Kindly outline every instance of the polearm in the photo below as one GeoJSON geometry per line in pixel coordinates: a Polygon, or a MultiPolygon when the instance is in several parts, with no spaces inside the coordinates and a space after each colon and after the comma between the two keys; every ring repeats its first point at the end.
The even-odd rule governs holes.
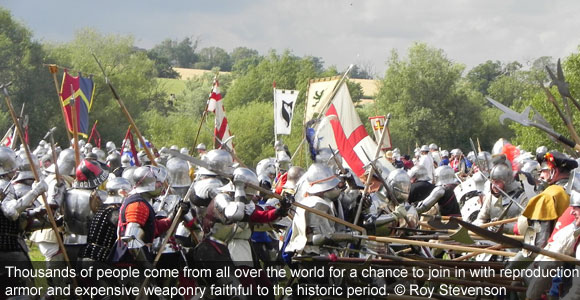
{"type": "Polygon", "coordinates": [[[61,113],[64,124],[64,128],[67,134],[67,137],[69,141],[72,139],[70,132],[68,131],[68,127],[66,121],[66,117],[63,105],[62,104],[61,97],[58,81],[56,75],[58,71],[58,66],[54,64],[50,64],[52,65],[48,65],[49,70],[52,75],[57,94],[58,98],[58,104],[60,108],[61,113]]]}
{"type": "Polygon", "coordinates": [[[199,135],[203,124],[207,115],[207,111],[212,93],[213,93],[214,86],[217,79],[217,77],[219,73],[216,73],[213,80],[212,85],[206,104],[204,111],[201,118],[200,122],[192,148],[192,153],[195,153],[196,148],[199,135]]]}
{"type": "Polygon", "coordinates": [[[54,166],[55,166],[55,177],[58,185],[62,182],[62,178],[60,174],[59,169],[57,162],[57,158],[55,146],[54,136],[54,132],[56,129],[56,127],[51,128],[44,137],[44,139],[46,139],[50,136],[51,154],[52,158],[54,166]]]}
{"type": "MultiPolygon", "coordinates": [[[[15,150],[16,149],[16,145],[18,138],[18,136],[15,131],[15,134],[12,136],[14,137],[10,146],[11,149],[15,150]]],[[[18,119],[19,122],[23,122],[24,110],[26,102],[24,102],[21,109],[19,118],[18,119]]],[[[22,143],[23,143],[27,142],[23,140],[22,143]]],[[[20,123],[21,125],[22,128],[22,123],[20,123]]]]}
{"type": "MultiPolygon", "coordinates": [[[[71,264],[65,247],[61,237],[59,233],[58,227],[55,221],[54,215],[52,210],[48,203],[45,193],[41,193],[41,197],[47,213],[48,218],[52,228],[56,234],[55,235],[58,244],[61,252],[63,253],[63,257],[68,267],[71,268],[71,264]]],[[[13,83],[11,82],[0,86],[5,96],[5,101],[18,133],[22,141],[25,141],[24,134],[20,125],[18,122],[17,117],[12,104],[7,88],[7,87],[13,83]]],[[[22,144],[24,148],[30,167],[36,182],[40,182],[40,178],[35,164],[32,158],[31,153],[29,147],[27,143],[23,142],[22,144]]],[[[72,277],[73,285],[78,287],[75,277],[72,277]]]]}
{"type": "Polygon", "coordinates": [[[157,162],[156,162],[154,157],[149,149],[146,145],[145,141],[129,112],[121,99],[112,84],[108,78],[106,73],[103,67],[98,59],[93,52],[93,56],[99,67],[104,75],[106,84],[108,85],[114,97],[117,101],[126,117],[133,128],[139,140],[144,147],[146,154],[150,160],[152,165],[157,166],[157,162]]]}
{"type": "Polygon", "coordinates": [[[75,170],[77,165],[78,167],[80,163],[80,152],[78,138],[77,118],[76,107],[76,102],[74,90],[74,89],[71,83],[71,98],[69,104],[70,102],[71,112],[71,116],[73,132],[73,147],[75,155],[75,170]]]}
{"type": "Polygon", "coordinates": [[[532,121],[528,119],[531,108],[530,106],[526,107],[522,113],[518,113],[498,102],[494,100],[489,97],[486,97],[487,100],[499,109],[504,112],[499,118],[502,125],[505,119],[510,119],[524,126],[530,126],[535,127],[545,132],[549,135],[556,139],[563,144],[575,149],[576,151],[580,151],[580,144],[577,144],[573,141],[556,132],[552,129],[546,126],[535,121],[532,121]]]}
{"type": "MultiPolygon", "coordinates": [[[[371,162],[373,162],[377,159],[380,154],[382,146],[384,142],[385,134],[388,129],[388,125],[391,118],[391,114],[389,113],[386,118],[386,119],[380,138],[378,142],[377,147],[374,158],[371,162]]],[[[374,171],[373,167],[371,166],[365,185],[364,191],[363,193],[363,197],[370,194],[369,189],[370,191],[370,184],[374,171]]],[[[359,219],[362,212],[363,199],[362,197],[358,205],[354,220],[354,224],[358,224],[359,219]]],[[[398,205],[396,198],[390,200],[393,201],[398,205]]],[[[379,176],[381,174],[376,174],[379,176]]]]}

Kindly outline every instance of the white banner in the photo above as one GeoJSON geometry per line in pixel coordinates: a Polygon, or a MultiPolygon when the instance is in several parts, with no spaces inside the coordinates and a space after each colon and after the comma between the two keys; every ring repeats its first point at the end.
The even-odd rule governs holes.
{"type": "MultiPolygon", "coordinates": [[[[375,140],[378,144],[385,125],[386,116],[376,116],[374,117],[369,117],[369,120],[371,124],[375,138],[375,140]]],[[[385,151],[388,150],[392,149],[392,147],[389,128],[385,131],[385,136],[383,139],[383,144],[381,150],[385,151]]]]}
{"type": "Polygon", "coordinates": [[[306,102],[304,123],[306,123],[316,116],[321,113],[328,101],[333,89],[338,81],[340,80],[340,76],[333,77],[314,79],[310,80],[308,89],[306,102]]]}
{"type": "Polygon", "coordinates": [[[288,135],[291,134],[291,126],[293,117],[293,113],[297,98],[299,94],[299,90],[286,90],[274,89],[274,120],[275,134],[279,135],[280,134],[288,135]]]}

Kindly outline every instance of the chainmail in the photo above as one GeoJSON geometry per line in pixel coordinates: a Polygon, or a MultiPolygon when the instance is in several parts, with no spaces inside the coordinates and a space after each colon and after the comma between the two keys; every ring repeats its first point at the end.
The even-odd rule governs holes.
{"type": "Polygon", "coordinates": [[[89,225],[88,237],[86,246],[82,251],[80,255],[81,258],[90,258],[97,261],[106,261],[117,237],[117,223],[120,205],[116,204],[112,205],[107,205],[103,206],[96,212],[89,225]]]}
{"type": "Polygon", "coordinates": [[[13,221],[5,217],[3,213],[0,212],[0,251],[17,251],[21,249],[19,242],[20,235],[19,232],[19,226],[18,221],[13,221]]]}

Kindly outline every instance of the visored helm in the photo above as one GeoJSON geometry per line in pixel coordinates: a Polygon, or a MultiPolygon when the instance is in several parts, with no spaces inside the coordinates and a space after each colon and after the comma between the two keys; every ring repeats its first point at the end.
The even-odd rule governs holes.
{"type": "Polygon", "coordinates": [[[492,153],[490,154],[494,155],[503,153],[503,149],[504,145],[511,144],[508,139],[503,138],[499,138],[494,145],[492,149],[492,153]]]}
{"type": "Polygon", "coordinates": [[[521,169],[522,172],[525,172],[531,174],[534,179],[539,180],[539,177],[541,169],[540,163],[539,163],[535,160],[526,160],[523,165],[521,169]]]}
{"type": "Polygon", "coordinates": [[[390,197],[394,197],[400,204],[405,203],[408,199],[411,183],[409,175],[405,171],[401,169],[397,169],[391,172],[390,172],[386,180],[387,186],[387,190],[390,195],[390,197]]]}
{"type": "MultiPolygon", "coordinates": [[[[62,150],[58,157],[57,161],[59,173],[71,176],[75,176],[75,154],[73,149],[68,148],[63,150],[62,150]]],[[[55,174],[55,167],[53,163],[52,165],[47,168],[46,171],[55,174]]]]}
{"type": "Polygon", "coordinates": [[[163,184],[155,184],[158,183],[163,183],[167,178],[167,171],[163,168],[147,165],[149,166],[143,166],[136,169],[133,174],[133,179],[135,182],[135,187],[134,191],[138,193],[148,193],[152,195],[160,195],[163,188],[163,184]]]}
{"type": "Polygon", "coordinates": [[[116,150],[116,146],[114,142],[110,141],[109,140],[106,144],[106,148],[109,153],[114,152],[116,150]]]}
{"type": "Polygon", "coordinates": [[[328,191],[338,186],[340,180],[335,174],[330,167],[324,164],[318,163],[313,163],[309,168],[306,174],[307,184],[308,184],[306,192],[312,195],[323,192],[328,191]]]}
{"type": "Polygon", "coordinates": [[[169,184],[173,187],[189,187],[191,184],[191,179],[189,176],[189,165],[186,161],[179,158],[174,157],[167,161],[166,167],[169,174],[169,184]]]}
{"type": "Polygon", "coordinates": [[[440,186],[454,183],[456,182],[455,175],[453,168],[447,165],[444,165],[439,167],[435,169],[435,185],[440,186]]]}
{"type": "Polygon", "coordinates": [[[111,170],[115,170],[120,167],[121,167],[122,163],[122,160],[120,154],[116,152],[113,152],[107,156],[106,161],[107,164],[111,170]]]}
{"type": "Polygon", "coordinates": [[[275,162],[276,164],[275,158],[266,158],[259,161],[256,167],[256,173],[259,175],[264,175],[270,177],[271,179],[275,177],[276,175],[276,171],[275,162]]]}
{"type": "Polygon", "coordinates": [[[477,158],[477,164],[480,170],[486,172],[487,172],[492,168],[491,164],[492,158],[490,153],[486,151],[482,151],[478,153],[477,158]]]}
{"type": "Polygon", "coordinates": [[[0,176],[8,174],[14,171],[18,168],[18,165],[16,155],[13,150],[9,148],[4,146],[0,146],[0,176]]]}
{"type": "Polygon", "coordinates": [[[98,162],[85,159],[79,164],[76,170],[76,177],[73,183],[73,188],[86,189],[91,189],[95,188],[99,186],[107,180],[109,173],[101,168],[98,162]]]}
{"type": "Polygon", "coordinates": [[[422,165],[414,165],[408,172],[408,174],[410,178],[414,178],[419,181],[429,181],[430,177],[428,176],[428,172],[426,168],[422,165]]]}
{"type": "MultiPolygon", "coordinates": [[[[30,179],[34,179],[34,175],[32,171],[32,169],[27,157],[23,157],[23,153],[22,153],[17,157],[18,165],[18,169],[17,176],[14,180],[14,181],[18,181],[30,179]]],[[[38,169],[40,165],[40,161],[35,157],[31,156],[32,160],[35,165],[36,168],[38,169]]]]}
{"type": "Polygon", "coordinates": [[[133,185],[126,179],[122,177],[116,177],[107,181],[106,185],[107,197],[103,204],[119,204],[123,202],[123,197],[118,192],[122,190],[126,192],[130,191],[133,185]]]}
{"type": "Polygon", "coordinates": [[[201,175],[217,175],[216,172],[223,173],[229,175],[233,173],[232,165],[233,167],[233,160],[231,154],[225,150],[221,149],[215,149],[210,151],[205,155],[204,159],[207,163],[210,169],[200,168],[197,173],[201,175]]]}
{"type": "Polygon", "coordinates": [[[503,182],[506,186],[512,183],[514,180],[513,172],[511,166],[509,166],[503,163],[499,163],[501,164],[496,164],[492,169],[490,173],[490,180],[494,180],[503,182]]]}
{"type": "MultiPolygon", "coordinates": [[[[251,170],[247,168],[242,167],[238,167],[233,171],[234,180],[240,180],[244,182],[244,183],[249,183],[253,185],[258,186],[260,185],[260,181],[258,179],[257,175],[251,170]]],[[[255,188],[250,187],[246,184],[245,189],[245,193],[248,195],[255,195],[257,194],[257,190],[253,189],[255,188]]]]}

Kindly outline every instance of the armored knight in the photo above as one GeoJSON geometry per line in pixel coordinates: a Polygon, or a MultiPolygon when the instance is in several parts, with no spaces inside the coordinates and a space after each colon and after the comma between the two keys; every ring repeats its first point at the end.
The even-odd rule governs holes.
{"type": "Polygon", "coordinates": [[[119,209],[124,199],[131,190],[132,187],[129,181],[121,177],[116,177],[106,182],[106,187],[107,195],[106,199],[90,221],[88,230],[87,243],[80,252],[79,256],[80,260],[87,261],[98,261],[103,262],[107,261],[108,257],[117,237],[117,226],[119,218],[119,209]]]}
{"type": "Polygon", "coordinates": [[[108,165],[110,172],[110,176],[118,177],[122,177],[122,174],[124,170],[124,168],[122,165],[122,161],[121,157],[119,153],[115,151],[111,152],[106,158],[106,164],[108,165]]]}
{"type": "Polygon", "coordinates": [[[63,241],[66,247],[71,262],[76,262],[78,255],[78,251],[87,243],[87,239],[89,224],[94,214],[101,205],[106,199],[106,192],[99,188],[107,180],[109,173],[105,170],[103,170],[98,162],[85,159],[81,161],[76,170],[76,176],[71,189],[68,189],[64,195],[53,197],[51,205],[55,205],[62,209],[65,223],[65,231],[63,241]]]}
{"type": "Polygon", "coordinates": [[[152,261],[151,248],[154,238],[168,230],[173,217],[156,219],[156,215],[152,205],[154,199],[162,194],[167,176],[165,169],[153,166],[143,166],[136,169],[133,175],[134,181],[136,182],[135,187],[127,198],[123,202],[120,208],[118,227],[118,237],[126,246],[124,252],[117,252],[114,257],[113,261],[146,264],[152,261]]]}
{"type": "MultiPolygon", "coordinates": [[[[330,254],[329,250],[319,247],[332,241],[332,234],[336,231],[335,226],[335,222],[307,211],[301,208],[297,208],[292,223],[292,234],[289,242],[284,251],[318,255],[323,254],[330,254]]],[[[338,186],[341,181],[335,174],[329,166],[319,163],[314,163],[309,168],[305,175],[306,179],[298,189],[305,192],[305,197],[299,200],[299,203],[337,217],[337,212],[332,200],[339,197],[341,190],[338,186]]]]}
{"type": "MultiPolygon", "coordinates": [[[[489,222],[516,217],[521,214],[521,207],[525,207],[528,200],[523,187],[519,181],[515,180],[511,164],[504,155],[494,159],[494,165],[490,172],[490,191],[484,195],[483,204],[477,217],[473,224],[480,225],[489,222]]],[[[503,233],[513,233],[513,223],[503,225],[503,233]]]]}
{"type": "Polygon", "coordinates": [[[387,185],[384,189],[372,194],[370,203],[363,213],[363,225],[372,233],[378,235],[389,235],[393,232],[389,227],[393,226],[414,228],[417,224],[417,214],[414,208],[407,203],[411,184],[411,180],[407,173],[401,169],[397,169],[389,173],[385,181],[387,185]]]}
{"type": "Polygon", "coordinates": [[[568,183],[571,171],[579,165],[575,160],[568,158],[562,153],[555,151],[550,151],[545,154],[542,162],[546,163],[548,176],[547,181],[549,185],[544,191],[529,200],[522,213],[522,217],[517,221],[515,232],[524,234],[524,240],[529,243],[541,247],[545,246],[557,220],[569,206],[570,197],[565,188],[568,183]]]}
{"type": "Polygon", "coordinates": [[[15,195],[15,191],[9,180],[13,178],[18,167],[16,155],[13,150],[7,147],[0,146],[0,211],[0,289],[3,297],[6,290],[7,284],[11,287],[16,286],[34,286],[30,278],[19,278],[9,277],[7,267],[12,265],[16,262],[21,262],[25,264],[17,267],[27,267],[32,268],[29,258],[27,254],[28,249],[24,241],[24,227],[26,224],[25,210],[32,205],[36,198],[47,190],[47,184],[43,181],[34,183],[31,190],[18,199],[15,195]]]}

